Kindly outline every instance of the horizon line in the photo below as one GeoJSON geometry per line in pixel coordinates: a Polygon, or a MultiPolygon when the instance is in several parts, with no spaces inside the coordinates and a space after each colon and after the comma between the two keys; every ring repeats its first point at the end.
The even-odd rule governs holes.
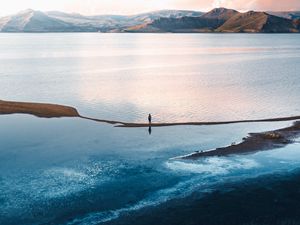
{"type": "Polygon", "coordinates": [[[59,10],[42,10],[30,8],[18,11],[17,12],[12,14],[0,15],[0,18],[16,15],[29,10],[33,11],[37,11],[45,13],[50,12],[57,12],[69,14],[75,14],[87,17],[100,16],[134,16],[142,14],[152,13],[162,11],[187,11],[194,12],[207,13],[215,9],[225,9],[239,11],[237,12],[243,13],[252,11],[259,12],[294,12],[299,11],[300,13],[300,9],[290,10],[255,10],[251,9],[247,10],[241,10],[232,8],[220,7],[215,7],[208,10],[203,10],[183,9],[176,9],[168,8],[153,10],[147,11],[143,11],[133,14],[117,14],[112,13],[102,14],[97,14],[89,15],[77,12],[70,12],[59,10]]]}

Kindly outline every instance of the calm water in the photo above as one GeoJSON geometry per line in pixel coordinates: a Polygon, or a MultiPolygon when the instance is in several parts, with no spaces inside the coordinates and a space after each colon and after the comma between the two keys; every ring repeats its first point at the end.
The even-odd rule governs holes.
{"type": "Polygon", "coordinates": [[[0,95],[2,99],[28,100],[46,102],[54,102],[76,106],[82,114],[110,119],[119,119],[131,121],[144,121],[146,113],[153,112],[156,121],[228,120],[300,114],[297,96],[300,92],[299,78],[300,35],[230,35],[190,34],[186,35],[168,34],[133,34],[0,34],[0,72],[1,80],[0,95]]]}
{"type": "MultiPolygon", "coordinates": [[[[238,142],[249,133],[275,129],[287,126],[293,122],[243,124],[195,127],[191,126],[155,128],[150,136],[145,128],[129,129],[77,119],[42,119],[27,115],[2,115],[0,121],[0,224],[48,225],[137,224],[193,224],[213,225],[227,222],[231,225],[252,222],[254,217],[269,224],[276,219],[288,219],[299,221],[298,212],[291,210],[300,208],[295,201],[299,196],[298,190],[300,162],[299,142],[280,149],[252,154],[187,161],[175,160],[171,158],[198,150],[210,149],[238,142]],[[283,210],[259,213],[253,209],[266,209],[267,203],[275,201],[279,209],[289,209],[289,214],[283,210]],[[234,206],[238,204],[246,204],[241,195],[253,200],[244,214],[239,214],[234,206]],[[286,200],[290,208],[284,207],[281,198],[286,200]],[[230,199],[229,203],[224,204],[225,199],[230,199]],[[218,216],[214,217],[214,211],[218,211],[218,216]]],[[[156,121],[170,122],[175,121],[228,120],[300,115],[299,95],[300,91],[300,39],[299,35],[195,34],[133,34],[0,34],[0,99],[9,100],[59,103],[74,106],[84,115],[105,119],[112,119],[128,121],[144,121],[150,111],[156,121]]]]}

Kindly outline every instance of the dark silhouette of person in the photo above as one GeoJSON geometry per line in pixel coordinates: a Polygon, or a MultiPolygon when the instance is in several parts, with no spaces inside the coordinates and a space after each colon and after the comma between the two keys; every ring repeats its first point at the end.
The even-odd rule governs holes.
{"type": "Polygon", "coordinates": [[[149,125],[150,123],[151,125],[152,119],[152,117],[150,113],[148,116],[149,125]]]}
{"type": "Polygon", "coordinates": [[[149,135],[151,135],[152,131],[152,127],[150,125],[148,129],[149,135]]]}
{"type": "Polygon", "coordinates": [[[149,128],[148,129],[149,135],[151,135],[152,129],[151,125],[152,119],[152,117],[150,113],[148,116],[149,128]]]}

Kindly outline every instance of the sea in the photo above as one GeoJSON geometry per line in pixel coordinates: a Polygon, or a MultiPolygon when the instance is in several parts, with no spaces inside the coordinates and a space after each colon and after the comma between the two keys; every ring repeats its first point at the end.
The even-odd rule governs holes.
{"type": "MultiPolygon", "coordinates": [[[[151,134],[148,128],[127,128],[76,118],[41,118],[24,114],[0,115],[0,224],[7,225],[164,225],[300,225],[300,139],[296,138],[292,144],[272,150],[218,157],[210,157],[193,160],[182,160],[177,157],[199,151],[204,151],[241,142],[250,133],[280,129],[292,125],[294,121],[229,124],[225,125],[152,127],[151,134]]],[[[62,104],[75,107],[81,115],[98,119],[142,123],[146,122],[150,112],[153,122],[206,122],[300,116],[300,35],[296,34],[114,34],[92,33],[1,33],[0,38],[0,100],[62,104]]]]}

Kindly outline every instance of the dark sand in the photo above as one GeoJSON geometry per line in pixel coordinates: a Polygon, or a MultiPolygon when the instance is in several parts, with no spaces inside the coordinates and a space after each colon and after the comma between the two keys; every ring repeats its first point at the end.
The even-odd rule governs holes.
{"type": "Polygon", "coordinates": [[[233,144],[229,146],[225,147],[217,148],[213,150],[207,151],[199,151],[183,157],[177,157],[183,159],[197,159],[202,157],[221,156],[225,156],[235,154],[253,153],[254,152],[274,149],[283,147],[293,142],[296,137],[300,136],[300,121],[296,121],[292,126],[285,128],[277,130],[259,133],[250,133],[248,137],[243,138],[242,142],[238,144],[233,144]]]}
{"type": "MultiPolygon", "coordinates": [[[[206,122],[205,121],[201,122],[185,122],[165,123],[152,123],[151,126],[154,127],[174,126],[191,126],[196,125],[194,126],[209,125],[222,125],[240,123],[247,123],[266,122],[273,122],[288,121],[299,120],[300,116],[294,116],[290,117],[283,117],[266,119],[246,120],[226,121],[206,122]]],[[[119,127],[130,127],[134,128],[141,127],[149,127],[149,123],[133,123],[119,122],[115,121],[113,122],[121,124],[116,126],[119,127]]]]}

